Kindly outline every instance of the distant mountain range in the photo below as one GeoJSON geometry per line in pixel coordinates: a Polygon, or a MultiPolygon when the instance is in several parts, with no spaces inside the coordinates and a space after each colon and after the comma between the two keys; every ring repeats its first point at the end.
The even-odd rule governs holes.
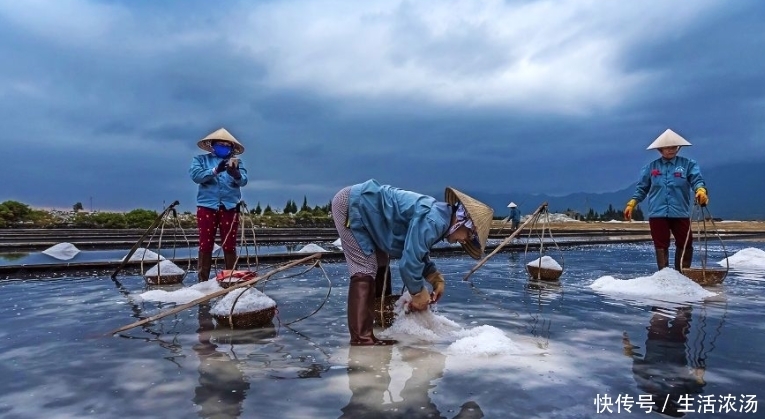
{"type": "MultiPolygon", "coordinates": [[[[709,211],[715,217],[736,220],[765,220],[765,162],[729,164],[707,168],[702,165],[702,172],[708,187],[710,200],[709,211]]],[[[497,216],[506,216],[508,212],[507,204],[512,201],[518,204],[523,214],[527,214],[533,211],[543,202],[548,202],[550,213],[563,212],[569,209],[585,214],[590,208],[602,214],[611,205],[617,209],[622,209],[633,193],[637,183],[633,183],[623,189],[614,192],[602,193],[592,193],[578,192],[563,196],[552,196],[541,194],[517,193],[510,191],[506,193],[465,192],[493,207],[497,216]]]]}

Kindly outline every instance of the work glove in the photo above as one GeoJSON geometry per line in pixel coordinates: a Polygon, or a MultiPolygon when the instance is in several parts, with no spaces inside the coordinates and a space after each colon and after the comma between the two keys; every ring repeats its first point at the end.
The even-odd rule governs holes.
{"type": "Polygon", "coordinates": [[[697,203],[702,207],[707,205],[709,200],[708,198],[706,189],[703,187],[701,187],[696,190],[695,195],[696,204],[697,203]]]}
{"type": "Polygon", "coordinates": [[[637,204],[637,202],[635,199],[631,199],[627,204],[627,205],[624,211],[624,219],[628,221],[632,219],[632,213],[634,208],[637,204]]]}
{"type": "Polygon", "coordinates": [[[443,276],[439,271],[434,271],[425,278],[431,285],[433,289],[432,296],[432,301],[437,302],[441,297],[444,291],[445,287],[445,281],[443,276]]]}
{"type": "Polygon", "coordinates": [[[236,158],[231,158],[228,165],[226,168],[227,173],[231,176],[236,179],[240,179],[241,178],[241,174],[238,167],[238,159],[236,158]]]}
{"type": "Polygon", "coordinates": [[[216,175],[226,170],[228,162],[225,159],[220,161],[214,170],[214,172],[216,175]]]}
{"type": "Polygon", "coordinates": [[[426,310],[431,301],[431,297],[426,287],[423,286],[421,291],[414,295],[410,304],[410,310],[414,312],[426,310]]]}

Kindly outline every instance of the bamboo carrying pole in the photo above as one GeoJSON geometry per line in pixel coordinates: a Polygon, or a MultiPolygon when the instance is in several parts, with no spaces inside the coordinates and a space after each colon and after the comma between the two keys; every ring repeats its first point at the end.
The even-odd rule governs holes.
{"type": "Polygon", "coordinates": [[[162,212],[146,230],[143,234],[130,250],[121,263],[116,269],[111,276],[112,279],[116,279],[117,274],[120,272],[129,261],[129,260],[136,251],[148,234],[159,225],[161,221],[169,212],[173,210],[176,205],[179,205],[179,201],[177,200],[165,208],[162,212]]]}
{"type": "Polygon", "coordinates": [[[316,253],[312,255],[289,263],[283,266],[270,271],[262,276],[258,276],[248,281],[232,285],[227,288],[196,299],[188,303],[179,306],[167,311],[147,318],[119,328],[109,333],[111,335],[157,320],[172,314],[177,313],[191,307],[232,291],[239,288],[251,285],[259,281],[267,278],[277,273],[293,267],[308,261],[321,258],[321,253],[316,253]]]}
{"type": "Polygon", "coordinates": [[[530,222],[535,219],[540,212],[548,206],[547,202],[543,202],[522,225],[521,225],[509,236],[494,249],[491,253],[486,256],[480,261],[464,276],[463,281],[465,281],[476,271],[487,262],[489,258],[490,258],[497,253],[508,243],[530,222]]]}

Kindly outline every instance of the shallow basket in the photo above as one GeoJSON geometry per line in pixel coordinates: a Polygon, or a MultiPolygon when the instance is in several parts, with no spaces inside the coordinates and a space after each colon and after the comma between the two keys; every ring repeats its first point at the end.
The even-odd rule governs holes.
{"type": "Polygon", "coordinates": [[[144,276],[146,283],[150,285],[163,285],[178,284],[182,282],[184,278],[185,274],[175,274],[171,275],[158,275],[144,276]]]}
{"type": "Polygon", "coordinates": [[[381,302],[382,298],[378,297],[374,299],[374,324],[384,328],[387,328],[391,326],[395,318],[395,304],[401,296],[397,294],[395,295],[389,295],[385,296],[385,301],[381,312],[381,302]]]}
{"type": "Polygon", "coordinates": [[[219,326],[237,329],[266,327],[272,326],[272,322],[277,310],[276,306],[273,307],[256,311],[244,313],[236,313],[231,316],[231,323],[229,320],[230,315],[213,315],[219,326]]]}
{"type": "Polygon", "coordinates": [[[727,270],[723,269],[697,268],[682,268],[682,274],[693,280],[695,282],[703,286],[718,285],[722,283],[727,275],[727,270]]]}
{"type": "Polygon", "coordinates": [[[542,268],[535,266],[526,265],[526,269],[530,276],[534,279],[548,281],[557,281],[561,276],[563,271],[561,270],[546,268],[542,268]]]}

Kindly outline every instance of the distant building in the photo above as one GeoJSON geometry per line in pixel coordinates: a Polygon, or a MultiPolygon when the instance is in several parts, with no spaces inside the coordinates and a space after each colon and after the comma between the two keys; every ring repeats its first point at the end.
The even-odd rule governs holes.
{"type": "Polygon", "coordinates": [[[584,219],[583,215],[576,211],[570,210],[569,211],[565,211],[564,214],[568,217],[575,220],[581,221],[584,219]]]}

